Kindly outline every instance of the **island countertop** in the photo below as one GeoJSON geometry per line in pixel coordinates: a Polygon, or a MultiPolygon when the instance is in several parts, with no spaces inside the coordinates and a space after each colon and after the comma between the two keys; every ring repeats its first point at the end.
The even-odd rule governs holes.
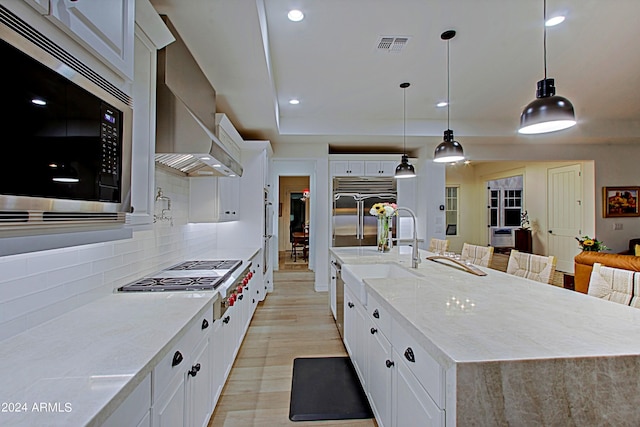
{"type": "MultiPolygon", "coordinates": [[[[517,277],[485,267],[479,267],[487,276],[476,276],[454,265],[426,260],[431,253],[420,251],[421,262],[412,277],[363,279],[367,292],[388,310],[399,325],[417,341],[446,369],[450,371],[448,387],[454,387],[453,395],[459,396],[452,403],[458,416],[451,421],[460,424],[475,421],[515,420],[515,415],[525,413],[536,421],[549,426],[564,416],[589,424],[602,419],[631,421],[640,417],[634,408],[624,415],[620,401],[636,408],[640,400],[636,391],[637,368],[640,364],[640,341],[634,338],[640,335],[640,310],[555,286],[517,277]],[[556,400],[558,405],[544,406],[539,398],[556,400]],[[576,408],[588,403],[589,409],[578,417],[576,408]],[[515,379],[525,382],[514,387],[515,379]],[[597,375],[606,375],[606,381],[597,375]]],[[[410,264],[410,249],[403,248],[380,254],[375,248],[331,248],[333,255],[344,264],[373,264],[392,262],[408,268],[410,264]]]]}

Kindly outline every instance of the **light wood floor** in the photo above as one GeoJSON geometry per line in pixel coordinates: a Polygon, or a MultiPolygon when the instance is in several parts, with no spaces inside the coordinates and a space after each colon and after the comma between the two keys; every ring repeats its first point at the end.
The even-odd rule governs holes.
{"type": "Polygon", "coordinates": [[[326,292],[313,291],[314,273],[307,271],[275,271],[274,276],[274,290],[258,307],[208,427],[289,426],[331,426],[354,427],[377,426],[374,419],[360,420],[297,422],[288,419],[293,360],[297,357],[332,356],[346,356],[345,351],[328,306],[328,296],[326,292]]]}

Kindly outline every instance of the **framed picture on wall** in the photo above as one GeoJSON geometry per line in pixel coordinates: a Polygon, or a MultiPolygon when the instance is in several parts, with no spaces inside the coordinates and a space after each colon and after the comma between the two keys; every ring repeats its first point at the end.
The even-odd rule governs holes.
{"type": "Polygon", "coordinates": [[[636,217],[640,216],[640,213],[638,209],[638,196],[640,191],[640,187],[636,186],[627,186],[625,187],[603,187],[603,217],[636,217]]]}

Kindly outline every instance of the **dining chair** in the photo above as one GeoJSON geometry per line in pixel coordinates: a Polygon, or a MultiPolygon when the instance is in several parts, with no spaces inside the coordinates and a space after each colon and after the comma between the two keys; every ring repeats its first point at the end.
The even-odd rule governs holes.
{"type": "Polygon", "coordinates": [[[435,238],[431,238],[430,242],[429,251],[435,253],[443,253],[447,251],[449,246],[449,241],[447,240],[439,239],[435,238]]]}
{"type": "Polygon", "coordinates": [[[640,286],[640,273],[628,270],[604,266],[600,263],[594,263],[589,282],[587,294],[596,297],[606,300],[626,305],[631,305],[633,301],[635,307],[640,307],[640,302],[637,297],[633,297],[634,293],[634,286],[640,286]]]}
{"type": "Polygon", "coordinates": [[[481,246],[467,243],[463,243],[463,246],[460,258],[464,261],[467,261],[474,265],[487,267],[490,265],[493,255],[494,247],[490,246],[481,246]]]}
{"type": "Polygon", "coordinates": [[[517,250],[511,250],[506,272],[515,276],[522,277],[544,283],[551,284],[555,272],[556,264],[556,256],[547,256],[537,255],[521,252],[517,250]]]}

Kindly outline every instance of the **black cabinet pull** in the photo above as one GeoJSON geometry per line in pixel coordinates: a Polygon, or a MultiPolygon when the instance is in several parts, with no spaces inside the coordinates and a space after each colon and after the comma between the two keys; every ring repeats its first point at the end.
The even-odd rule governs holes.
{"type": "Polygon", "coordinates": [[[370,330],[370,332],[372,335],[376,333],[377,331],[378,330],[372,327],[370,330]]]}
{"type": "Polygon", "coordinates": [[[200,364],[199,363],[195,365],[194,365],[188,373],[191,376],[195,377],[200,370],[201,368],[200,364]]]}
{"type": "Polygon", "coordinates": [[[243,298],[243,294],[240,294],[238,298],[240,300],[244,299],[243,298]]]}
{"type": "Polygon", "coordinates": [[[378,309],[375,309],[373,313],[373,317],[377,319],[379,319],[380,316],[379,313],[378,309]]]}
{"type": "Polygon", "coordinates": [[[409,347],[405,350],[404,354],[405,358],[410,362],[416,363],[415,362],[415,357],[413,351],[411,347],[409,347]]]}
{"type": "Polygon", "coordinates": [[[180,364],[183,360],[183,355],[178,351],[176,351],[173,357],[172,363],[172,367],[174,367],[180,364]]]}
{"type": "Polygon", "coordinates": [[[252,303],[254,304],[255,303],[255,299],[252,299],[252,303]]]}
{"type": "Polygon", "coordinates": [[[392,361],[387,359],[385,363],[387,368],[390,368],[396,364],[392,361]]]}
{"type": "Polygon", "coordinates": [[[207,319],[203,319],[201,328],[203,329],[201,330],[207,329],[209,327],[209,323],[207,319]]]}
{"type": "Polygon", "coordinates": [[[355,305],[351,302],[348,302],[348,306],[349,308],[353,308],[354,306],[355,305]]]}
{"type": "Polygon", "coordinates": [[[230,320],[230,316],[226,316],[223,320],[223,323],[228,324],[230,320]]]}

